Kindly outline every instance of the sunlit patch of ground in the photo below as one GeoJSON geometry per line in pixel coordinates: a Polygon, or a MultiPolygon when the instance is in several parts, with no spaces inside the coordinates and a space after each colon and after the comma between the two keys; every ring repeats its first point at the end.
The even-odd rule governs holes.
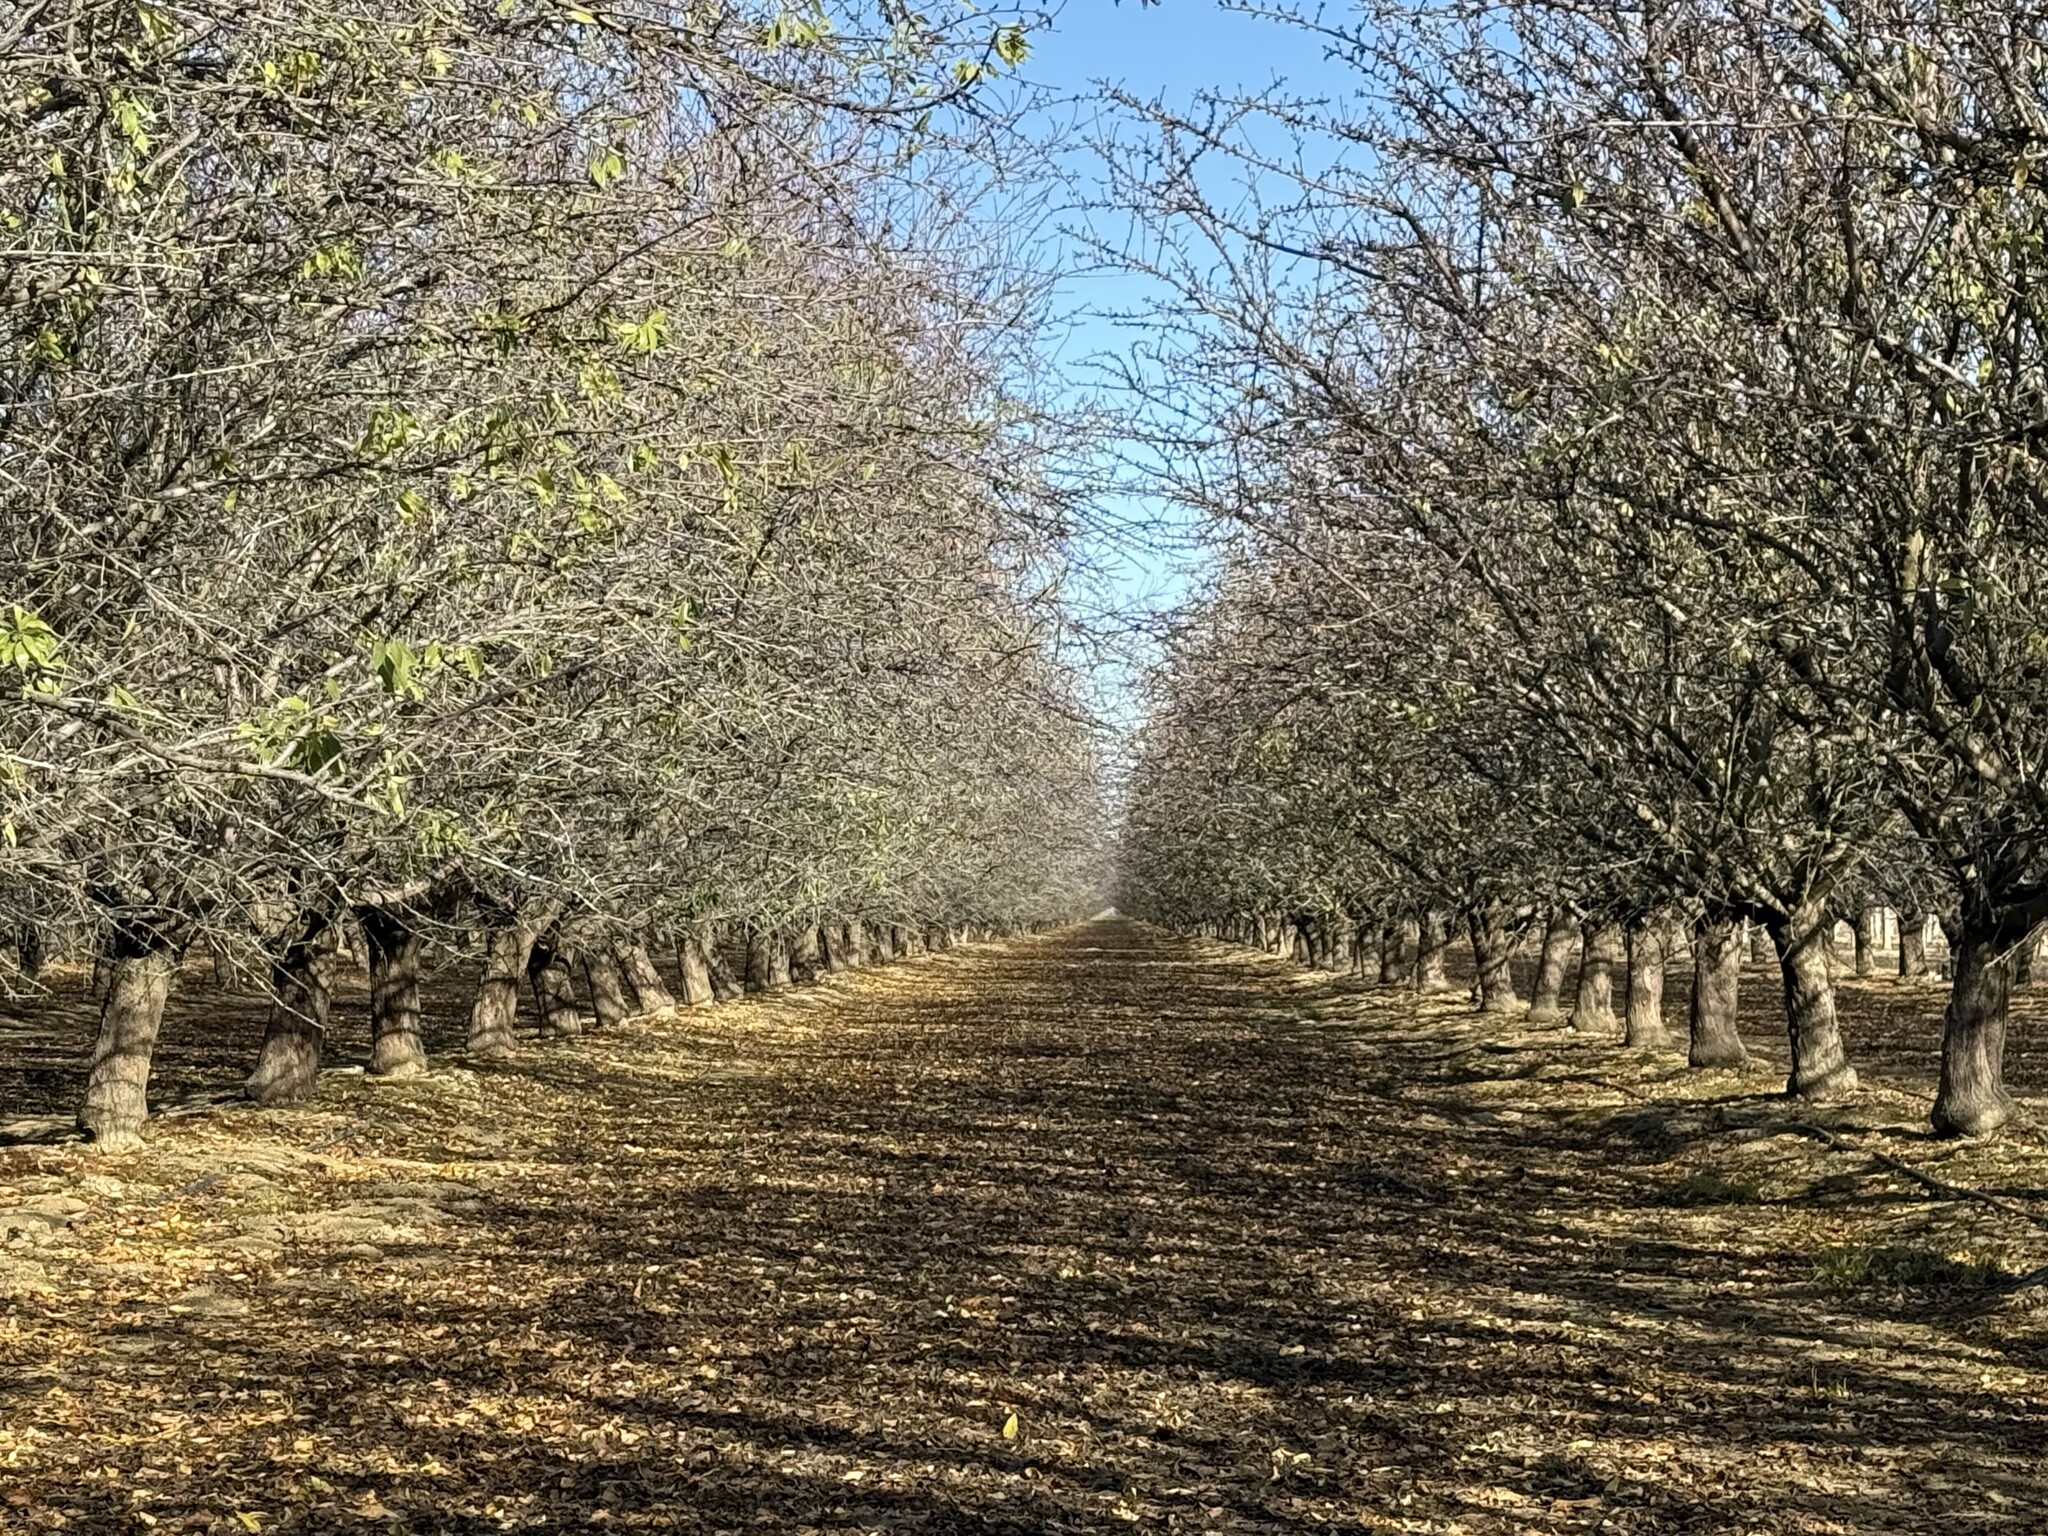
{"type": "Polygon", "coordinates": [[[2043,1319],[2033,1306],[2048,1153],[2031,1127],[1987,1147],[1931,1143],[1921,1134],[1930,1055],[1856,1033],[1902,991],[1857,983],[1850,1035],[1876,1085],[1856,1103],[1819,1113],[1776,1100],[1777,1069],[1705,1074],[1561,1031],[1472,1017],[1461,996],[1418,1000],[1109,920],[1048,938],[962,950],[783,996],[524,1052],[509,1066],[388,1083],[334,1075],[304,1110],[225,1109],[160,1123],[145,1154],[102,1160],[66,1144],[0,1152],[0,1528],[475,1531],[597,1528],[788,1532],[1387,1531],[1846,1532],[2045,1528],[2043,1319]]]}

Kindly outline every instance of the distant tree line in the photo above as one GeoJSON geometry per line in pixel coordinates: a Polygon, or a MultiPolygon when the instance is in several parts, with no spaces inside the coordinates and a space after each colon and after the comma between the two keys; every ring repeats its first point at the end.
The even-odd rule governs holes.
{"type": "Polygon", "coordinates": [[[1942,0],[1897,4],[1504,3],[1367,5],[1318,33],[1358,87],[1334,106],[1274,96],[1140,118],[1118,153],[1123,195],[1149,219],[1148,267],[1179,293],[1158,345],[1176,394],[1153,399],[1184,500],[1208,513],[1229,554],[1211,586],[1180,615],[1156,678],[1130,793],[1122,902],[1160,920],[1271,939],[1280,924],[1377,953],[1409,933],[1402,961],[1427,975],[1453,928],[1470,936],[1483,1009],[1518,1007],[1505,957],[1524,934],[1543,936],[1531,1017],[1555,1016],[1575,940],[1581,1023],[1615,1023],[1650,1041],[1668,931],[1689,925],[1697,959],[1692,1060],[1735,1060],[1736,934],[1767,931],[1782,971],[1792,1094],[1825,1100],[1857,1082],[1835,1014],[1831,950],[1836,921],[1896,910],[1906,968],[1923,967],[1926,923],[1939,920],[1954,956],[1933,1122],[1943,1133],[1989,1133],[2012,1112],[2001,1069],[2010,990],[2048,913],[2048,37],[2038,10],[1942,0]]]}
{"type": "Polygon", "coordinates": [[[177,962],[196,947],[266,980],[275,1001],[247,1091],[270,1104],[310,1091],[342,957],[359,947],[372,978],[371,1072],[419,1071],[422,952],[461,938],[483,959],[469,1050],[503,1052],[522,986],[550,1032],[741,988],[1075,914],[1095,895],[1096,745],[1061,619],[1068,515],[1042,469],[1052,428],[1025,392],[1015,323],[1034,295],[962,232],[976,172],[976,94],[1025,53],[1019,21],[980,9],[520,1],[395,8],[362,0],[41,0],[0,23],[0,900],[0,984],[34,988],[47,957],[68,949],[97,958],[105,1006],[79,1122],[103,1145],[132,1145],[146,1116],[149,1059],[177,962]]]}

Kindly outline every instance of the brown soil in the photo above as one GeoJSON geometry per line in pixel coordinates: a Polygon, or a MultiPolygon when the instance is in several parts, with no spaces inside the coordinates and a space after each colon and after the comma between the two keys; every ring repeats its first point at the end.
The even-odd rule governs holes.
{"type": "MultiPolygon", "coordinates": [[[[223,1108],[158,1123],[145,1153],[103,1159],[74,1144],[0,1148],[0,1528],[475,1531],[602,1528],[793,1532],[1384,1531],[1856,1532],[2048,1527],[2048,1341],[2033,1272],[2048,1259],[2048,1144],[2031,1122],[1994,1145],[1936,1144],[1922,1134],[1938,991],[1853,983],[1850,1041],[1874,1086],[1849,1106],[1811,1112],[1776,1099],[1777,1068],[1703,1074],[1606,1043],[1471,1015],[1461,996],[1422,1000],[1109,921],[1011,945],[974,947],[792,993],[394,1083],[331,1075],[306,1109],[223,1108]]],[[[173,1022],[180,1089],[232,1084],[250,1044],[173,1022]]],[[[1768,981],[1751,978],[1755,1045],[1771,1043],[1768,981]]],[[[2020,1057],[2021,1087],[2041,1089],[2040,1056],[2020,1057]]]]}

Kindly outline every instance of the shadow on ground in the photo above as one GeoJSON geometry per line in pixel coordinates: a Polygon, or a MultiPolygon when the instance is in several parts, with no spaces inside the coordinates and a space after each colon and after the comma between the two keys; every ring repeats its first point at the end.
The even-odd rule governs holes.
{"type": "Polygon", "coordinates": [[[819,1532],[1299,1531],[1863,1532],[2048,1525],[2041,1331],[2016,1278],[2048,1256],[2023,1202],[2048,1183],[2048,1156],[2028,1140],[1952,1153],[1915,1141],[1908,1082],[1814,1122],[1769,1095],[1773,1072],[1681,1074],[1678,1063],[1328,978],[1117,920],[833,981],[826,988],[525,1053],[515,1067],[386,1084],[337,1078],[307,1110],[174,1121],[140,1158],[94,1161],[74,1147],[0,1152],[0,1207],[49,1209],[47,1228],[0,1250],[0,1310],[0,1524],[84,1530],[575,1529],[819,1532]],[[1938,1182],[2006,1190],[2004,1205],[1934,1195],[1899,1165],[1939,1167],[1938,1182]]]}

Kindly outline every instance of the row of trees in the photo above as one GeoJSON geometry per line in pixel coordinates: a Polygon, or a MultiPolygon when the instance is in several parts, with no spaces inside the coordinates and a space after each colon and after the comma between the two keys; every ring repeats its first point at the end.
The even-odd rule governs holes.
{"type": "Polygon", "coordinates": [[[1539,1004],[1576,926],[1595,975],[1655,948],[1672,920],[1698,925],[1695,1059],[1726,1060],[1734,1043],[1732,936],[1745,921],[1769,932],[1782,969],[1794,1094],[1827,1099],[1856,1085],[1835,1015],[1829,956],[1836,919],[1879,905],[1945,924],[1954,958],[1933,1124],[1945,1133],[1988,1133],[2011,1113],[2000,1069],[2013,967],[2048,912],[2048,359],[2048,20],[2024,7],[1928,0],[1899,4],[1504,2],[1373,6],[1319,33],[1359,86],[1342,108],[1271,97],[1160,117],[1121,153],[1125,195],[1152,218],[1152,271],[1183,295],[1165,350],[1186,397],[1154,402],[1186,452],[1178,490],[1227,536],[1225,567],[1176,625],[1138,757],[1123,870],[1126,905],[1176,922],[1245,925],[1303,912],[1376,930],[1418,913],[1424,938],[1462,920],[1477,953],[1483,1007],[1508,1006],[1507,943],[1548,913],[1539,1004]],[[1218,159],[1247,171],[1222,197],[1218,159]]]}
{"type": "Polygon", "coordinates": [[[418,1071],[421,951],[475,932],[486,956],[472,1047],[503,1050],[521,977],[561,1006],[577,952],[601,1014],[633,983],[661,1003],[646,944],[681,936],[687,991],[736,924],[765,978],[861,953],[863,926],[920,935],[1046,921],[1084,905],[1094,884],[1095,746],[1058,618],[1067,518],[1041,470],[1052,429],[1022,394],[1016,323],[1035,295],[962,233],[976,193],[979,95],[1025,52],[1020,20],[964,4],[955,11],[522,0],[408,9],[325,0],[51,0],[22,9],[0,47],[0,670],[0,925],[21,937],[20,986],[55,942],[100,951],[108,993],[80,1123],[105,1145],[132,1144],[145,1117],[148,1061],[177,959],[198,942],[270,979],[277,1001],[249,1092],[268,1103],[304,1095],[317,1068],[340,926],[362,935],[373,983],[372,1072],[418,1071]]]}

